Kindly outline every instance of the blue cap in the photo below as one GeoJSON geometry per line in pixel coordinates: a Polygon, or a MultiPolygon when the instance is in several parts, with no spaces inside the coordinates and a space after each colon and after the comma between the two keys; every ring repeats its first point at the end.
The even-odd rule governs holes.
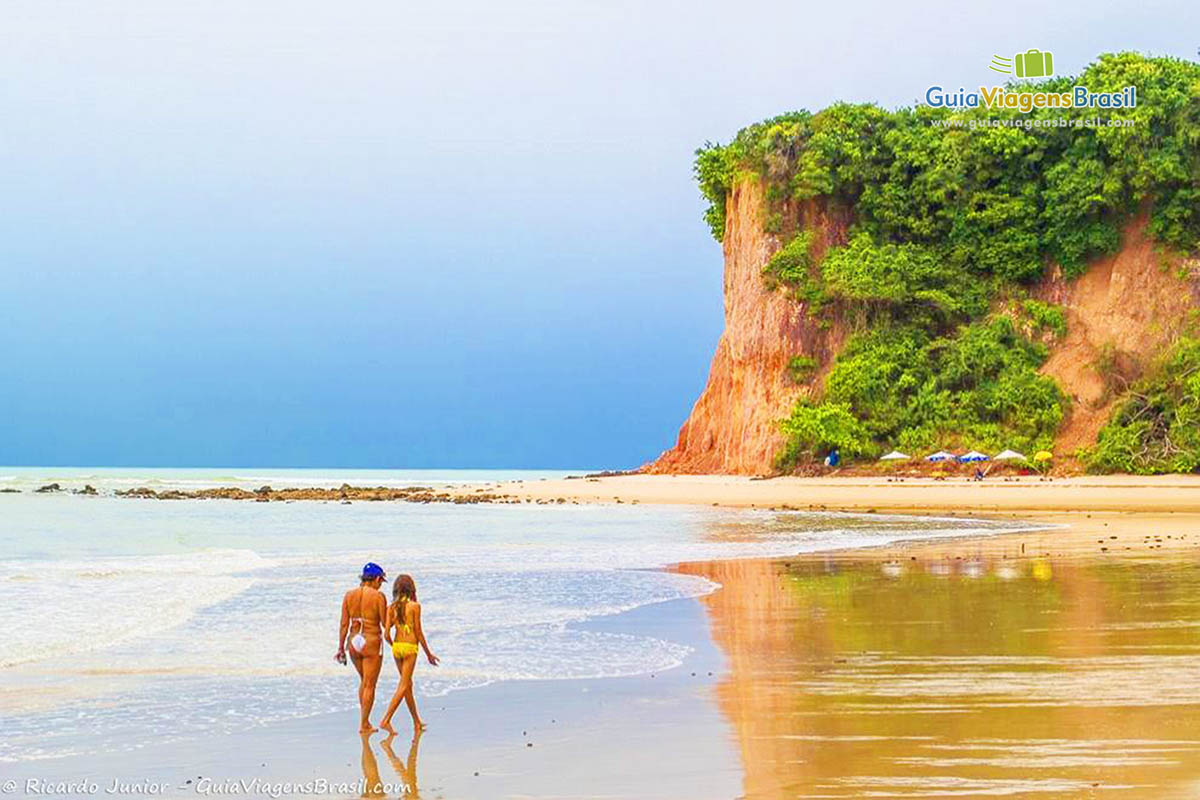
{"type": "Polygon", "coordinates": [[[363,566],[361,576],[363,580],[379,578],[385,578],[386,574],[382,567],[373,562],[369,562],[363,566]]]}

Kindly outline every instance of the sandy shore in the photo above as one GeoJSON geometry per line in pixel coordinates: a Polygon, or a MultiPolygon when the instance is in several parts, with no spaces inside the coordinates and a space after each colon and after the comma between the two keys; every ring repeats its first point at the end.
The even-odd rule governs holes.
{"type": "Polygon", "coordinates": [[[811,510],[1018,519],[1043,529],[1034,532],[893,545],[870,552],[867,557],[881,559],[920,556],[957,558],[965,555],[1011,557],[1034,556],[1042,557],[1148,555],[1200,548],[1200,476],[1089,476],[1043,481],[1036,477],[996,481],[866,478],[795,478],[755,479],[736,476],[685,476],[629,475],[505,484],[494,487],[497,492],[514,495],[527,502],[660,503],[784,510],[811,510]]]}
{"type": "Polygon", "coordinates": [[[558,500],[587,502],[666,503],[778,509],[901,512],[1025,513],[1034,512],[1111,511],[1156,513],[1179,512],[1200,512],[1200,475],[1142,476],[1091,476],[1042,480],[1035,476],[980,481],[960,479],[853,477],[756,479],[738,476],[626,475],[609,477],[505,483],[495,485],[498,491],[533,501],[558,500]]]}

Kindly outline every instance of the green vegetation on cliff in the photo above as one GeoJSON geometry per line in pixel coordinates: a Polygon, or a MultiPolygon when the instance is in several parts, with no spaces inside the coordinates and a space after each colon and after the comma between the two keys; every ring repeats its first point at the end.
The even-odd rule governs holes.
{"type": "Polygon", "coordinates": [[[1098,471],[1117,471],[1141,474],[1165,472],[1193,472],[1200,468],[1200,340],[1184,337],[1158,361],[1147,377],[1132,386],[1118,406],[1109,422],[1099,433],[1096,445],[1086,453],[1088,468],[1098,471]]]}
{"type": "Polygon", "coordinates": [[[1079,76],[1009,86],[1009,91],[1068,91],[1076,83],[1101,92],[1136,85],[1138,105],[1129,109],[937,109],[924,106],[888,111],[873,105],[836,104],[816,113],[793,112],[747,127],[727,145],[708,144],[698,151],[695,169],[701,191],[710,202],[705,216],[716,239],[724,237],[725,203],[736,182],[750,176],[766,185],[768,206],[764,224],[785,241],[763,272],[767,285],[787,291],[823,324],[844,323],[852,334],[813,400],[802,401],[783,424],[790,441],[779,459],[784,468],[836,444],[847,454],[870,455],[894,446],[917,449],[939,446],[1040,448],[1049,446],[1065,413],[1065,394],[1038,370],[1048,355],[1043,340],[1066,333],[1062,309],[1024,296],[1024,286],[1041,278],[1053,262],[1069,277],[1081,273],[1089,259],[1117,250],[1122,225],[1140,208],[1149,207],[1151,231],[1158,241],[1177,250],[1193,251],[1200,242],[1200,66],[1187,61],[1124,53],[1102,56],[1079,76]],[[853,212],[847,240],[813,258],[815,231],[798,228],[811,207],[853,212]],[[1077,126],[1036,123],[1099,117],[1130,120],[1131,126],[1077,126]]]}

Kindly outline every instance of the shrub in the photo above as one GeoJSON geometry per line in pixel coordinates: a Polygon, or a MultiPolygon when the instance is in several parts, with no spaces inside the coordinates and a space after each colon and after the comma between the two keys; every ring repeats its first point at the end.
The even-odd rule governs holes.
{"type": "Polygon", "coordinates": [[[1022,310],[1029,320],[1034,333],[1049,331],[1057,338],[1065,337],[1067,330],[1067,326],[1065,314],[1061,307],[1031,298],[1023,301],[1022,310]]]}
{"type": "Polygon", "coordinates": [[[1095,446],[1084,452],[1084,461],[1092,471],[1105,472],[1117,471],[1144,474],[1175,472],[1195,472],[1200,466],[1200,340],[1184,337],[1151,369],[1149,376],[1135,383],[1099,434],[1095,446]]]}
{"type": "MultiPolygon", "coordinates": [[[[836,361],[826,381],[825,403],[850,411],[872,443],[871,451],[889,447],[925,449],[937,446],[957,446],[986,449],[1018,448],[1039,449],[1049,446],[1063,418],[1066,398],[1053,380],[1036,372],[1047,356],[1045,347],[1021,335],[1007,317],[1001,316],[964,326],[941,337],[931,337],[926,330],[914,327],[880,328],[855,336],[836,361]]],[[[804,438],[788,444],[788,456],[793,462],[811,451],[810,431],[793,425],[784,431],[804,430],[804,438]]]]}
{"type": "Polygon", "coordinates": [[[783,469],[791,468],[804,459],[815,457],[836,447],[844,456],[851,457],[873,452],[874,447],[865,429],[846,404],[832,403],[813,404],[801,401],[793,410],[790,416],[780,424],[787,438],[786,445],[777,458],[777,466],[783,469]]]}
{"type": "Polygon", "coordinates": [[[796,355],[789,360],[787,368],[789,376],[794,383],[799,384],[805,383],[810,379],[817,369],[818,363],[816,359],[812,357],[803,355],[796,355]]]}

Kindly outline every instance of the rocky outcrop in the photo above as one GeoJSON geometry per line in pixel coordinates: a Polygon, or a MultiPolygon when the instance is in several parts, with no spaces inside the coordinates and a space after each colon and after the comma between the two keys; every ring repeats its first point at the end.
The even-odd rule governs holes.
{"type": "MultiPolygon", "coordinates": [[[[845,337],[835,320],[816,320],[783,289],[769,290],[763,282],[762,270],[781,243],[779,237],[764,232],[765,198],[762,183],[749,177],[736,184],[726,204],[726,232],[723,243],[724,263],[725,326],[712,361],[707,384],[679,433],[677,444],[644,469],[654,473],[698,473],[759,474],[770,472],[782,439],[779,424],[799,397],[820,383],[820,371],[810,384],[798,385],[788,375],[787,364],[796,355],[810,356],[827,365],[845,337]]],[[[808,204],[787,210],[787,225],[815,231],[813,257],[819,257],[828,246],[843,242],[850,215],[808,204]]]]}
{"type": "Polygon", "coordinates": [[[253,491],[237,487],[220,487],[197,490],[166,489],[162,490],[140,487],[114,492],[119,497],[161,500],[238,500],[262,502],[291,501],[401,501],[417,503],[443,503],[466,504],[491,503],[520,503],[520,499],[510,495],[493,493],[483,489],[453,492],[418,486],[412,487],[355,487],[345,484],[338,488],[309,487],[274,489],[268,485],[253,491]]]}

